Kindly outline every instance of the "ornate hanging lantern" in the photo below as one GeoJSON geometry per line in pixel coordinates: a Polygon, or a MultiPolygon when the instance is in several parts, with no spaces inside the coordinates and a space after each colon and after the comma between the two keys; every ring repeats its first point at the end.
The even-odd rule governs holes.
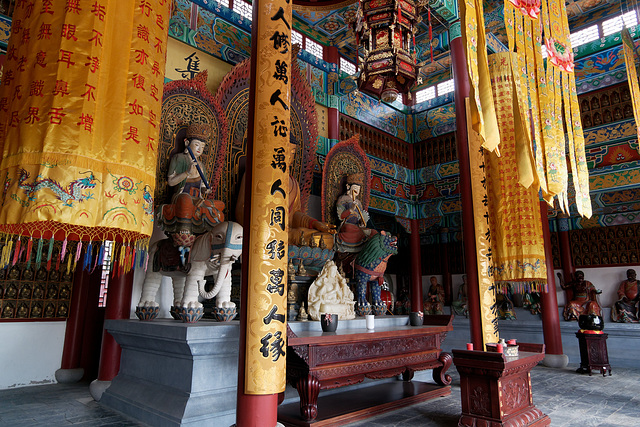
{"type": "Polygon", "coordinates": [[[421,19],[418,13],[419,4],[411,0],[359,0],[359,7],[353,26],[356,39],[358,65],[361,71],[358,83],[359,90],[369,95],[387,102],[394,102],[400,93],[408,93],[417,81],[420,68],[417,64],[415,41],[416,26],[421,19]]]}

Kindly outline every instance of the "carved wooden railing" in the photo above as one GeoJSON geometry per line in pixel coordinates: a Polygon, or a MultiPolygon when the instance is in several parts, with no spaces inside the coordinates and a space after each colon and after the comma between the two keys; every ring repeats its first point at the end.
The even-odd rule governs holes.
{"type": "Polygon", "coordinates": [[[12,17],[14,9],[15,9],[16,0],[0,0],[0,14],[10,17],[12,17]]]}
{"type": "Polygon", "coordinates": [[[454,132],[439,136],[422,141],[416,144],[415,158],[416,160],[416,168],[422,168],[428,166],[445,163],[457,160],[456,138],[454,132]]]}
{"type": "Polygon", "coordinates": [[[364,151],[368,154],[404,167],[409,167],[409,151],[412,147],[408,143],[358,121],[347,116],[340,115],[340,140],[345,140],[357,133],[361,135],[360,144],[364,151]]]}

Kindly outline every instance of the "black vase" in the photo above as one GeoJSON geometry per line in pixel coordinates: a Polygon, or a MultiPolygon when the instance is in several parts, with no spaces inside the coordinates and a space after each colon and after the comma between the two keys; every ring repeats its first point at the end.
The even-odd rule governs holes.
{"type": "Polygon", "coordinates": [[[581,329],[586,330],[594,330],[599,331],[603,330],[604,326],[604,321],[602,316],[598,316],[594,314],[587,315],[580,315],[578,319],[578,324],[581,329]]]}
{"type": "Polygon", "coordinates": [[[330,314],[322,314],[320,319],[321,323],[322,331],[325,332],[335,332],[337,328],[338,324],[338,314],[330,314]]]}
{"type": "Polygon", "coordinates": [[[419,326],[423,325],[423,318],[422,313],[418,312],[411,312],[409,317],[411,326],[419,326]]]}

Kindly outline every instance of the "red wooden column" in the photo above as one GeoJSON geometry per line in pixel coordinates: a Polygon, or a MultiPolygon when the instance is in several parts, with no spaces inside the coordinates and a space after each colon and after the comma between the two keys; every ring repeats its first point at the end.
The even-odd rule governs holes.
{"type": "MultiPolygon", "coordinates": [[[[88,304],[93,304],[97,305],[98,301],[89,301],[89,291],[92,286],[99,286],[101,269],[97,269],[92,275],[78,264],[74,277],[69,314],[66,325],[65,337],[61,364],[61,368],[57,370],[55,374],[56,380],[60,383],[73,383],[79,381],[85,374],[84,369],[81,365],[82,350],[84,345],[83,338],[85,333],[85,329],[92,329],[92,325],[86,325],[86,313],[88,304]]],[[[84,256],[84,251],[81,257],[81,260],[84,256]]]]}
{"type": "Polygon", "coordinates": [[[445,293],[445,304],[450,306],[454,298],[452,284],[452,276],[449,263],[449,245],[448,228],[443,228],[440,233],[440,246],[442,257],[441,265],[443,277],[443,286],[445,293]]]}
{"type": "MultiPolygon", "coordinates": [[[[335,142],[340,140],[339,106],[340,105],[333,105],[339,102],[339,98],[334,94],[328,94],[329,102],[327,117],[328,138],[335,141],[330,141],[331,147],[335,142]]],[[[326,62],[337,64],[338,68],[338,75],[339,73],[339,66],[340,58],[338,48],[334,46],[325,46],[323,55],[326,62]]]]}
{"type": "MultiPolygon", "coordinates": [[[[250,245],[252,221],[252,199],[251,191],[245,191],[244,231],[241,276],[240,312],[239,317],[240,322],[239,339],[237,396],[236,415],[236,427],[274,427],[277,423],[278,394],[250,394],[245,392],[247,347],[247,327],[249,314],[247,308],[250,289],[249,277],[250,273],[249,264],[254,257],[250,245]]],[[[252,165],[254,160],[254,148],[256,112],[256,103],[259,99],[257,86],[252,82],[257,82],[258,70],[257,63],[263,59],[260,55],[258,47],[261,25],[259,21],[269,18],[260,16],[260,11],[266,0],[253,0],[252,19],[251,58],[256,59],[251,61],[250,78],[251,84],[249,94],[249,113],[247,129],[246,159],[247,163],[245,175],[247,189],[251,189],[254,178],[252,165]]],[[[289,30],[287,39],[291,40],[291,34],[289,30]]]]}
{"type": "MultiPolygon", "coordinates": [[[[112,274],[109,282],[105,315],[105,320],[118,319],[130,319],[131,300],[133,284],[134,270],[116,275],[112,274]]],[[[95,400],[99,401],[102,395],[112,380],[118,373],[120,365],[121,348],[110,334],[104,329],[103,334],[98,378],[91,383],[90,391],[95,400]]]]}
{"type": "Polygon", "coordinates": [[[567,215],[563,214],[559,214],[557,219],[558,227],[558,236],[561,260],[565,283],[567,283],[572,280],[573,274],[575,271],[575,267],[573,266],[571,254],[571,248],[569,236],[569,219],[567,215]]]}
{"type": "MultiPolygon", "coordinates": [[[[413,218],[410,221],[411,226],[410,243],[411,287],[411,312],[423,312],[423,306],[422,273],[420,236],[419,222],[417,218],[413,218]]],[[[409,148],[409,168],[415,171],[415,158],[413,146],[409,148]]],[[[416,188],[415,184],[411,184],[410,189],[410,195],[416,195],[416,188]]],[[[417,211],[414,215],[417,217],[417,211]]]]}
{"type": "Polygon", "coordinates": [[[475,348],[483,348],[480,311],[479,283],[477,269],[477,258],[475,245],[473,211],[471,187],[465,100],[469,95],[470,88],[465,54],[460,31],[460,21],[452,24],[450,34],[457,28],[457,36],[451,42],[452,67],[455,87],[454,92],[456,120],[457,144],[457,150],[460,174],[460,188],[462,212],[463,240],[463,246],[465,261],[465,272],[467,276],[469,317],[470,321],[470,336],[475,348]]]}
{"type": "Polygon", "coordinates": [[[547,271],[547,275],[548,291],[541,293],[541,310],[545,348],[545,355],[544,364],[551,367],[564,368],[568,363],[568,356],[564,355],[563,351],[558,307],[554,274],[552,250],[548,220],[548,204],[541,200],[540,205],[547,271]]]}

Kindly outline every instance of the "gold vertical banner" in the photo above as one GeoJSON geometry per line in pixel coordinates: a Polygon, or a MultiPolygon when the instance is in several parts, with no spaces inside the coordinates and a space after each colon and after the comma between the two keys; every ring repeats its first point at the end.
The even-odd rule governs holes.
{"type": "MultiPolygon", "coordinates": [[[[489,213],[485,167],[484,150],[480,136],[473,130],[469,119],[467,123],[470,171],[472,187],[472,192],[474,219],[474,227],[477,256],[481,324],[483,344],[498,342],[498,320],[495,293],[495,286],[491,268],[492,262],[491,235],[489,225],[489,213]]],[[[467,118],[469,114],[469,98],[466,98],[467,118]]]]}
{"type": "Polygon", "coordinates": [[[635,120],[639,137],[640,139],[640,86],[636,67],[635,54],[635,43],[627,28],[623,28],[621,33],[623,44],[623,49],[627,73],[628,79],[628,84],[630,88],[635,120]]]}
{"type": "Polygon", "coordinates": [[[248,274],[245,394],[272,394],[284,391],[286,367],[286,293],[288,250],[288,225],[289,165],[288,153],[290,122],[290,103],[291,33],[292,13],[291,4],[285,0],[257,1],[253,5],[259,9],[253,24],[257,26],[257,57],[251,59],[256,61],[256,79],[250,83],[255,86],[254,126],[251,191],[251,215],[249,237],[250,252],[248,274]]]}
{"type": "Polygon", "coordinates": [[[125,239],[150,237],[152,230],[156,156],[169,19],[169,0],[19,1],[14,12],[12,31],[0,93],[0,147],[2,154],[0,173],[4,190],[0,211],[0,231],[20,234],[45,231],[66,235],[73,233],[81,236],[111,238],[124,235],[125,239]]]}

